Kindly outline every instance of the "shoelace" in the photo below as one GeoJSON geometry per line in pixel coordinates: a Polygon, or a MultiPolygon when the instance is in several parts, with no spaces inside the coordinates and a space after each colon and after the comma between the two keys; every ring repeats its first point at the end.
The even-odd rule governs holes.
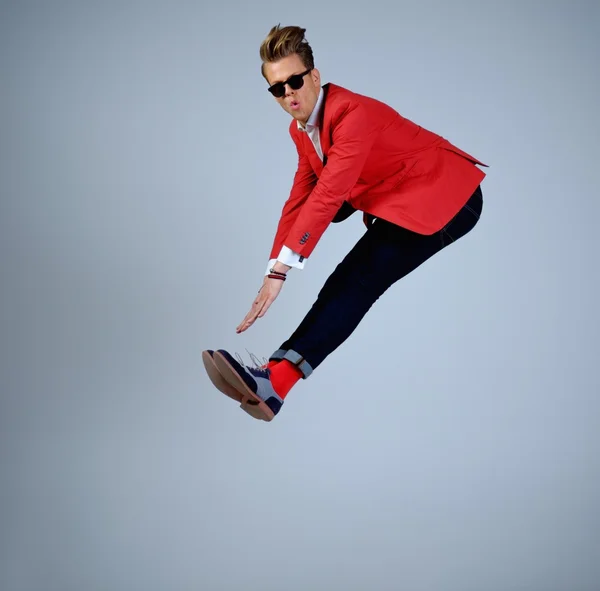
{"type": "MultiPolygon", "coordinates": [[[[260,363],[261,360],[255,355],[246,349],[246,351],[250,357],[253,364],[254,362],[255,369],[264,369],[268,363],[268,359],[263,357],[262,363],[260,363]]],[[[235,356],[238,361],[242,366],[246,366],[240,354],[236,352],[235,356]]]]}

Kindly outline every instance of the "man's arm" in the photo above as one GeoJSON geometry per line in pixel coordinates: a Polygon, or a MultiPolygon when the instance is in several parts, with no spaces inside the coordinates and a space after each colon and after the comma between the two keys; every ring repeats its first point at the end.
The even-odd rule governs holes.
{"type": "Polygon", "coordinates": [[[285,239],[306,200],[316,185],[317,177],[305,153],[292,134],[298,155],[298,165],[290,195],[283,207],[271,250],[267,271],[278,261],[287,267],[304,268],[305,261],[303,256],[284,245],[285,239]]]}
{"type": "Polygon", "coordinates": [[[316,185],[295,217],[293,225],[286,234],[284,245],[307,259],[327,227],[332,221],[358,180],[375,139],[376,132],[371,127],[363,106],[359,104],[347,104],[342,107],[332,123],[332,146],[329,151],[327,163],[316,185]]]}

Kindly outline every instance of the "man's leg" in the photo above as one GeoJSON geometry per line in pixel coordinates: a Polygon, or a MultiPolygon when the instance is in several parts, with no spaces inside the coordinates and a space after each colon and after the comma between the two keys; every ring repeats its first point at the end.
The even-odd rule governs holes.
{"type": "Polygon", "coordinates": [[[478,221],[482,210],[482,193],[479,187],[467,203],[449,224],[439,232],[428,236],[417,234],[380,219],[371,226],[326,281],[311,309],[294,332],[269,359],[274,360],[287,360],[298,369],[302,378],[306,378],[336,349],[350,336],[372,306],[390,286],[413,271],[435,254],[470,231],[478,221]]]}
{"type": "Polygon", "coordinates": [[[470,231],[478,221],[482,207],[481,190],[477,189],[469,201],[445,228],[430,236],[419,235],[379,219],[372,225],[327,280],[311,309],[292,336],[271,356],[271,360],[279,362],[268,367],[254,368],[242,365],[226,350],[217,350],[214,355],[215,364],[226,381],[243,394],[242,408],[256,418],[270,421],[280,410],[289,391],[298,380],[307,378],[322,362],[350,336],[372,305],[394,283],[415,269],[432,256],[470,231]]]}

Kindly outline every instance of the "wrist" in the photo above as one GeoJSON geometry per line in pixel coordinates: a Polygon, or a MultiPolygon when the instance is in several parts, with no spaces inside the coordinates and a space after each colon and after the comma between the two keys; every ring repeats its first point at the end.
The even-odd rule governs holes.
{"type": "Polygon", "coordinates": [[[271,267],[275,272],[280,273],[287,273],[291,268],[292,267],[284,264],[279,261],[276,261],[274,265],[271,267]]]}

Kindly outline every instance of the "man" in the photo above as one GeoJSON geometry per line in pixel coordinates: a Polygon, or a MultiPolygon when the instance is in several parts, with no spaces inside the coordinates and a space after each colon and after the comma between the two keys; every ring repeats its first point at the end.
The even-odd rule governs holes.
{"type": "Polygon", "coordinates": [[[263,74],[277,103],[293,117],[289,130],[298,152],[298,166],[291,191],[282,211],[263,284],[249,311],[236,330],[238,334],[248,329],[258,318],[262,318],[281,291],[287,273],[293,268],[302,269],[330,222],[338,223],[357,211],[362,211],[366,232],[327,280],[314,304],[297,329],[261,366],[245,366],[225,350],[203,352],[203,361],[212,383],[221,391],[241,403],[241,407],[254,418],[270,421],[279,412],[290,389],[301,379],[305,379],[350,336],[372,305],[389,287],[447,246],[469,232],[477,223],[482,210],[481,182],[486,174],[475,165],[487,166],[441,137],[408,120],[386,104],[331,83],[321,85],[320,72],[315,68],[311,46],[304,38],[305,28],[274,26],[260,47],[263,74]]]}

